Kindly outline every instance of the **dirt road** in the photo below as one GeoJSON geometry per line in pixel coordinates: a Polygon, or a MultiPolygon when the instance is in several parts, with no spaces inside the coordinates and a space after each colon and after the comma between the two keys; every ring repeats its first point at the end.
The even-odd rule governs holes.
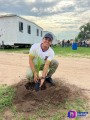
{"type": "MultiPolygon", "coordinates": [[[[61,57],[56,56],[55,59],[57,59],[59,62],[59,66],[57,70],[53,76],[54,80],[56,78],[58,78],[64,82],[71,83],[69,84],[74,84],[84,89],[89,89],[90,91],[90,59],[84,58],[75,58],[71,57],[67,58],[61,57]]],[[[25,79],[26,75],[26,71],[29,64],[28,63],[28,54],[21,54],[11,53],[7,53],[1,52],[0,55],[0,84],[4,84],[11,85],[17,83],[23,79],[25,79]]]]}

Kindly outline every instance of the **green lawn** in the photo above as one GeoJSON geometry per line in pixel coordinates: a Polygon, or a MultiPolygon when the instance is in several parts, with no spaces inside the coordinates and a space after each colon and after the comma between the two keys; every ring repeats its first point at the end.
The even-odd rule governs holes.
{"type": "Polygon", "coordinates": [[[17,48],[13,49],[15,48],[11,48],[9,49],[0,49],[0,52],[8,52],[21,53],[28,53],[29,52],[29,48],[17,48]]]}
{"type": "Polygon", "coordinates": [[[57,55],[62,56],[69,56],[82,57],[90,57],[90,48],[84,47],[78,47],[77,50],[72,50],[72,47],[64,47],[64,48],[57,46],[59,47],[53,47],[53,49],[57,55]]]}
{"type": "MultiPolygon", "coordinates": [[[[86,57],[90,58],[90,47],[86,48],[88,47],[78,47],[77,50],[72,50],[72,47],[64,47],[64,48],[57,46],[53,46],[55,47],[52,47],[55,52],[55,54],[61,56],[65,56],[78,57],[86,57]]],[[[29,48],[17,48],[13,49],[0,49],[0,52],[8,52],[21,53],[28,54],[29,52],[29,48]]]]}

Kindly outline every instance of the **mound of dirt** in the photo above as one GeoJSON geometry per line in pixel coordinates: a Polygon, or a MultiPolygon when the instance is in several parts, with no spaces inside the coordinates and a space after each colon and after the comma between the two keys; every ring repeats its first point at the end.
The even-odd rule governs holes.
{"type": "Polygon", "coordinates": [[[16,90],[16,95],[14,100],[14,104],[16,105],[18,111],[21,112],[19,111],[24,112],[28,112],[36,110],[38,107],[43,105],[47,106],[49,104],[53,105],[57,105],[61,103],[64,104],[66,100],[73,100],[77,97],[79,96],[80,98],[81,93],[80,89],[73,85],[65,84],[64,85],[63,81],[59,81],[59,83],[55,83],[57,84],[55,86],[51,86],[50,83],[46,83],[46,89],[44,90],[39,90],[37,93],[34,89],[34,83],[31,83],[31,85],[28,91],[25,86],[28,83],[26,82],[28,81],[24,80],[22,81],[16,85],[14,86],[16,90]]]}

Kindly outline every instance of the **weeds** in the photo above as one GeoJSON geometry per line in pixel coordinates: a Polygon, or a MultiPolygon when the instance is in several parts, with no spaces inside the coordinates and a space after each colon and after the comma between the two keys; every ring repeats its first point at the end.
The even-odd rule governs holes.
{"type": "Polygon", "coordinates": [[[5,85],[1,85],[3,86],[0,86],[0,112],[4,110],[5,107],[10,106],[12,105],[12,101],[14,97],[15,93],[15,90],[11,87],[5,85]]]}

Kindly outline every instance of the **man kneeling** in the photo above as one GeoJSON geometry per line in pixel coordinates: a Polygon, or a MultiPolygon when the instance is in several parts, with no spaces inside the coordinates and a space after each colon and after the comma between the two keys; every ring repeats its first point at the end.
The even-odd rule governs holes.
{"type": "Polygon", "coordinates": [[[29,52],[29,70],[27,74],[27,78],[29,79],[33,79],[31,78],[33,77],[35,83],[38,83],[38,80],[40,80],[40,84],[39,87],[43,87],[42,86],[44,83],[46,81],[52,84],[53,86],[54,84],[54,82],[51,77],[56,70],[59,64],[58,61],[57,61],[53,59],[54,57],[54,52],[52,48],[50,47],[52,43],[53,39],[53,35],[50,33],[46,33],[48,34],[45,34],[43,38],[41,43],[37,43],[32,45],[29,52]],[[39,71],[42,70],[42,74],[43,75],[39,76],[39,71]]]}

